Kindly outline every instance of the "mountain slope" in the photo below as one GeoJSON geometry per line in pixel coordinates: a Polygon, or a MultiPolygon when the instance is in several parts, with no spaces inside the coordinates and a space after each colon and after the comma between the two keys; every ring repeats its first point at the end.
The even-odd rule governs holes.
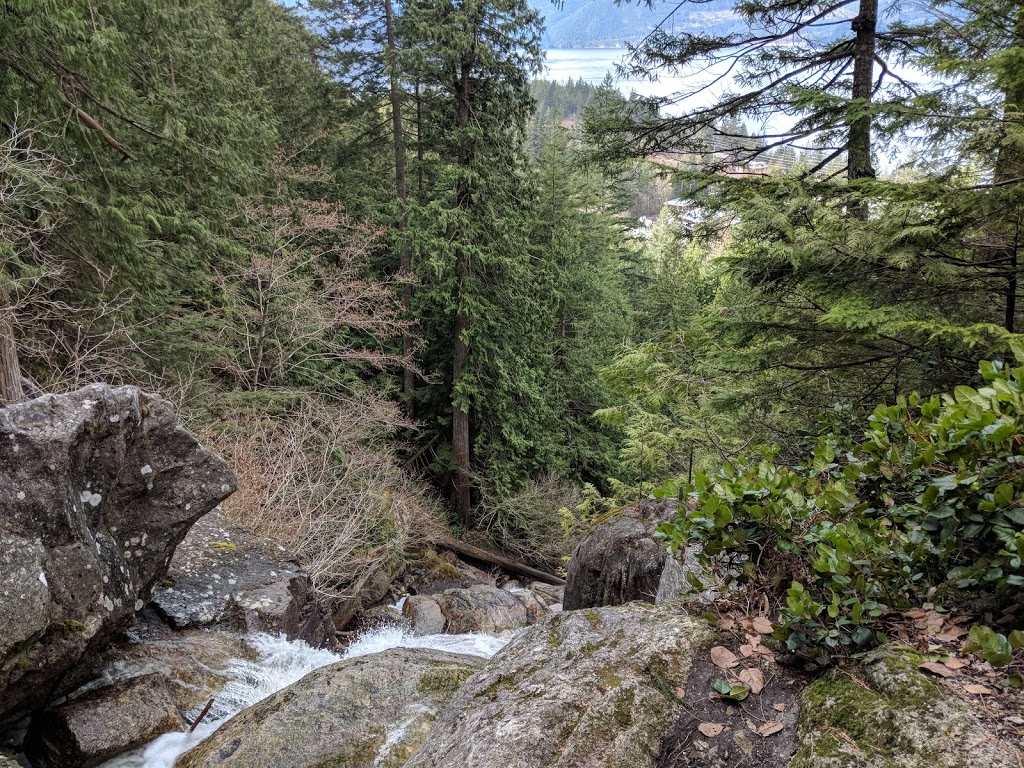
{"type": "MultiPolygon", "coordinates": [[[[543,45],[547,48],[590,48],[623,47],[626,42],[637,43],[668,16],[678,3],[656,1],[653,7],[628,1],[618,4],[611,0],[566,0],[560,8],[547,0],[530,0],[531,5],[545,17],[546,29],[543,45]]],[[[695,4],[685,4],[678,8],[664,24],[666,31],[701,31],[719,34],[734,30],[735,18],[732,12],[733,0],[712,0],[695,4]]]]}

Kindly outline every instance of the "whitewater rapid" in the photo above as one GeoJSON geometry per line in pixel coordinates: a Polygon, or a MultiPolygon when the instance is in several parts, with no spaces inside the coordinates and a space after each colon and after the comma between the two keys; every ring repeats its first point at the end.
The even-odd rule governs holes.
{"type": "Polygon", "coordinates": [[[295,682],[311,672],[329,664],[398,647],[434,649],[489,658],[510,641],[512,633],[501,636],[473,633],[453,635],[433,635],[417,637],[408,629],[392,625],[383,625],[361,633],[342,654],[314,648],[303,642],[262,634],[250,635],[246,641],[258,655],[256,661],[234,660],[229,664],[227,684],[217,696],[209,713],[192,733],[182,732],[164,734],[143,747],[124,753],[102,764],[99,768],[173,768],[176,759],[213,733],[219,726],[239,712],[295,682]]]}

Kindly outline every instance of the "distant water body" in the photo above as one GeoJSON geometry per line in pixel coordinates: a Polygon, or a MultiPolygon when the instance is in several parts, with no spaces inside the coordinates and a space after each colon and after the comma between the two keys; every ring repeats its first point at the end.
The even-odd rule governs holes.
{"type": "Polygon", "coordinates": [[[593,85],[600,85],[609,73],[616,87],[626,95],[634,92],[643,96],[666,97],[685,91],[691,91],[698,85],[709,84],[708,89],[699,95],[688,98],[683,104],[669,106],[663,109],[664,114],[680,113],[686,107],[703,106],[709,104],[726,89],[730,82],[729,78],[720,78],[718,83],[713,83],[715,72],[706,70],[699,73],[659,73],[656,79],[638,78],[623,78],[618,75],[617,67],[625,62],[628,52],[623,48],[598,48],[594,49],[549,49],[545,51],[544,78],[561,82],[581,79],[593,85]]]}

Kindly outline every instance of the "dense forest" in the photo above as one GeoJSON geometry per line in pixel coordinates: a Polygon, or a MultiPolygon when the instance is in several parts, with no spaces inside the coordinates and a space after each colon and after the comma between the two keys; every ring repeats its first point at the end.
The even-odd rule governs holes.
{"type": "Polygon", "coordinates": [[[190,426],[231,460],[242,482],[228,512],[287,540],[311,564],[324,592],[345,593],[375,564],[397,559],[445,525],[483,537],[535,565],[557,569],[586,521],[637,498],[674,497],[698,511],[662,531],[672,547],[700,540],[706,557],[737,557],[739,578],[784,600],[791,645],[870,643],[878,605],[911,605],[943,584],[1001,599],[1024,583],[1021,362],[1020,248],[1024,193],[1024,13],[1016,2],[937,1],[911,16],[879,0],[716,3],[696,7],[726,14],[729,27],[656,19],[628,59],[633,76],[727,67],[739,75],[724,92],[695,77],[691,91],[660,99],[621,95],[612,84],[541,82],[541,15],[524,0],[312,0],[292,9],[270,0],[4,0],[0,35],[0,399],[7,402],[96,380],[143,385],[175,400],[190,426]]]}

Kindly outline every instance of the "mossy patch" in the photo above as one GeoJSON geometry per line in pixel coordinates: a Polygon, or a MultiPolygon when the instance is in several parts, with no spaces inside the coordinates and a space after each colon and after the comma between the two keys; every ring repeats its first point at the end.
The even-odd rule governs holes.
{"type": "Polygon", "coordinates": [[[446,666],[430,670],[420,677],[417,684],[418,691],[422,693],[452,693],[460,688],[465,682],[477,669],[469,666],[446,666]]]}
{"type": "Polygon", "coordinates": [[[596,673],[604,685],[609,689],[614,689],[621,685],[623,678],[611,670],[603,667],[596,671],[596,673]]]}
{"type": "Polygon", "coordinates": [[[848,766],[877,766],[881,768],[929,768],[948,765],[948,733],[959,718],[960,711],[949,703],[949,697],[919,671],[918,666],[923,659],[911,649],[900,646],[888,646],[867,657],[861,665],[850,670],[833,670],[807,688],[801,703],[801,746],[794,757],[791,768],[844,768],[848,766]]]}

